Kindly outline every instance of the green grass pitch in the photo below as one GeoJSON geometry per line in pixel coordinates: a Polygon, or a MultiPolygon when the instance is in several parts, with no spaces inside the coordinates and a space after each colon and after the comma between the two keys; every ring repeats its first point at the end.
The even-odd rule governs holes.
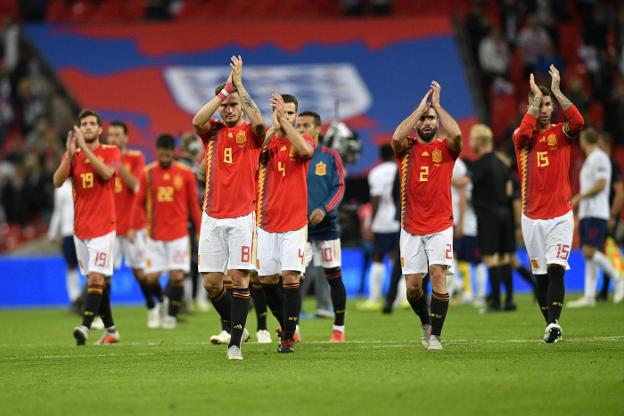
{"type": "MultiPolygon", "coordinates": [[[[243,347],[244,362],[227,362],[224,347],[207,343],[209,336],[219,331],[215,312],[191,314],[176,330],[147,330],[145,309],[137,307],[115,307],[114,312],[123,342],[113,346],[75,346],[70,330],[81,320],[62,309],[0,311],[0,415],[325,415],[560,415],[624,415],[624,305],[600,304],[593,309],[563,310],[564,342],[548,345],[541,343],[544,326],[539,312],[528,296],[518,298],[518,312],[483,315],[471,306],[450,307],[443,334],[444,350],[428,352],[420,346],[418,318],[410,311],[399,310],[389,316],[356,310],[350,301],[347,316],[347,343],[340,345],[328,344],[331,320],[319,319],[302,321],[303,344],[297,344],[295,354],[276,354],[276,344],[262,345],[250,341],[243,347]]],[[[251,311],[247,325],[255,334],[255,315],[251,311]]],[[[99,337],[99,331],[91,331],[90,344],[99,337]]]]}

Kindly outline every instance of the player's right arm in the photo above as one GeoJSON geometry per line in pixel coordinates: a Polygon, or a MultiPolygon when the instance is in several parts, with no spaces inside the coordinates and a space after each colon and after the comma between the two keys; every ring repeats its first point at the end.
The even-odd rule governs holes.
{"type": "Polygon", "coordinates": [[[230,72],[223,90],[201,107],[199,111],[194,116],[192,122],[195,131],[201,138],[213,128],[211,118],[228,95],[236,90],[232,80],[232,73],[230,72]]]}
{"type": "Polygon", "coordinates": [[[551,76],[551,92],[563,110],[567,121],[563,128],[563,132],[569,137],[576,137],[583,128],[584,126],[584,121],[583,117],[576,107],[560,90],[560,76],[559,72],[555,66],[551,65],[549,68],[549,73],[551,76]]]}
{"type": "Polygon", "coordinates": [[[241,56],[231,56],[232,81],[238,92],[241,100],[242,108],[245,114],[249,119],[255,133],[257,137],[261,138],[265,136],[266,128],[262,115],[258,107],[245,88],[242,81],[243,60],[241,56]]]}
{"type": "Polygon", "coordinates": [[[71,172],[71,162],[76,149],[76,140],[74,136],[72,131],[70,130],[67,135],[66,148],[66,153],[64,154],[60,164],[53,176],[53,183],[56,188],[61,187],[65,181],[69,176],[71,172]]]}
{"type": "Polygon", "coordinates": [[[393,135],[391,144],[395,154],[401,154],[408,150],[409,146],[408,136],[409,136],[412,130],[426,109],[429,98],[433,90],[429,89],[417,107],[407,118],[402,121],[396,129],[393,135]]]}
{"type": "Polygon", "coordinates": [[[529,78],[530,87],[533,97],[529,103],[527,112],[523,118],[519,127],[513,134],[513,139],[514,143],[521,147],[525,147],[528,143],[532,134],[535,129],[538,116],[542,100],[542,94],[539,88],[535,82],[533,74],[530,74],[530,80],[529,78]]]}

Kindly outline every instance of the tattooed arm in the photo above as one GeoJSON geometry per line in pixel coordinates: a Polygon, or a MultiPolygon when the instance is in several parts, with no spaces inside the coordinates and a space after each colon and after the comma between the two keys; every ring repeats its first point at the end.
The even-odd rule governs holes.
{"type": "Polygon", "coordinates": [[[231,56],[232,80],[238,92],[243,110],[249,119],[253,127],[255,135],[259,137],[264,137],[266,130],[265,124],[260,111],[257,105],[252,99],[243,84],[242,79],[243,61],[241,56],[231,56]]]}

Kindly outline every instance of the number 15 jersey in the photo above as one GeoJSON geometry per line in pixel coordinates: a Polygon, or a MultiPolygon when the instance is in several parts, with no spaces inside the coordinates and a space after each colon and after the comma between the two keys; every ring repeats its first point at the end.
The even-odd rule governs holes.
{"type": "Polygon", "coordinates": [[[254,211],[256,207],[256,176],[263,137],[256,136],[250,123],[245,122],[237,126],[229,127],[217,120],[210,120],[212,128],[200,136],[205,143],[206,182],[204,204],[203,208],[207,215],[216,218],[233,218],[245,216],[254,211]]]}

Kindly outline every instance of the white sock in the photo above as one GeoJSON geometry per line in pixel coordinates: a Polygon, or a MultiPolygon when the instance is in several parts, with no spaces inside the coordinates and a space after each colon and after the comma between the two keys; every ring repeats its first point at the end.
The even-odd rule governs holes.
{"type": "Polygon", "coordinates": [[[66,277],[66,286],[69,298],[71,302],[75,301],[80,297],[81,291],[78,271],[76,269],[72,270],[67,270],[66,277]]]}
{"type": "Polygon", "coordinates": [[[600,251],[596,250],[592,259],[608,276],[615,280],[620,279],[620,276],[606,256],[600,251]]]}
{"type": "Polygon", "coordinates": [[[386,273],[386,269],[384,264],[380,262],[373,262],[371,266],[369,277],[369,295],[368,300],[372,302],[378,302],[381,296],[382,285],[386,273]]]}
{"type": "Polygon", "coordinates": [[[344,333],[345,331],[345,327],[344,325],[340,326],[336,325],[333,325],[332,330],[336,330],[341,332],[344,333]]]}
{"type": "Polygon", "coordinates": [[[475,272],[476,294],[477,298],[485,298],[486,288],[487,275],[487,271],[486,267],[484,263],[480,263],[475,267],[475,272]]]}
{"type": "Polygon", "coordinates": [[[586,260],[585,265],[585,278],[584,297],[589,300],[594,300],[596,292],[596,287],[598,275],[598,264],[593,260],[586,260]]]}
{"type": "Polygon", "coordinates": [[[400,307],[403,302],[407,299],[406,296],[406,284],[405,279],[402,275],[401,278],[398,283],[397,296],[393,304],[393,308],[395,308],[400,307]]]}

